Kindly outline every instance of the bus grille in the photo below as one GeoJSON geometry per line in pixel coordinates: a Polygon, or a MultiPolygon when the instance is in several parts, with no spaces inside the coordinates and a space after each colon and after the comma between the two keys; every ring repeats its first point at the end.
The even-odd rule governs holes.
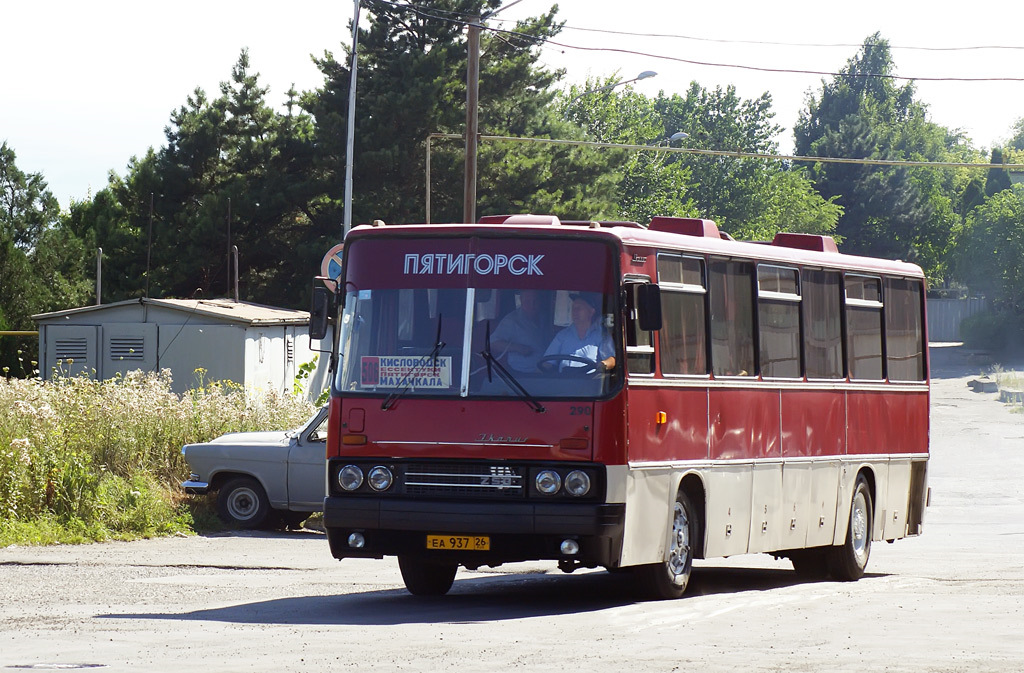
{"type": "Polygon", "coordinates": [[[411,463],[406,466],[405,475],[405,495],[450,497],[454,496],[472,498],[515,498],[524,496],[524,468],[519,466],[474,464],[425,463],[411,463]]]}

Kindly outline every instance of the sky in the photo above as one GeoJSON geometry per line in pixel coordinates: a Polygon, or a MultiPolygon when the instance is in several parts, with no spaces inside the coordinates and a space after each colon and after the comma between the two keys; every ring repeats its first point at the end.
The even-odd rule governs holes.
{"type": "MultiPolygon", "coordinates": [[[[354,0],[248,0],[93,0],[0,0],[3,34],[0,45],[0,138],[16,152],[19,170],[41,174],[62,206],[88,198],[106,185],[110,170],[124,176],[130,159],[164,145],[169,116],[198,87],[215,97],[243,48],[249,49],[251,68],[270,89],[268,101],[281,106],[291,85],[300,91],[316,89],[324,79],[310,58],[330,50],[340,56],[349,40],[354,0]]],[[[733,85],[744,99],[771,94],[776,123],[786,128],[778,139],[781,153],[792,152],[792,128],[809,92],[817,92],[831,75],[757,71],[752,68],[833,73],[842,68],[865,38],[878,31],[891,44],[898,75],[917,78],[1024,78],[1024,1],[992,0],[981,5],[944,5],[907,0],[863,0],[857,3],[730,1],[691,3],[681,0],[561,0],[558,14],[567,27],[541,54],[542,64],[566,70],[565,86],[616,75],[626,80],[650,69],[658,75],[632,85],[647,95],[684,93],[692,80],[708,88],[733,85]],[[640,33],[627,36],[579,29],[640,33]]],[[[1024,81],[918,81],[916,99],[928,105],[932,121],[962,132],[984,150],[1010,137],[1013,123],[1024,116],[1024,81]]],[[[521,0],[487,22],[490,27],[512,29],[508,21],[550,10],[552,0],[521,0]]]]}

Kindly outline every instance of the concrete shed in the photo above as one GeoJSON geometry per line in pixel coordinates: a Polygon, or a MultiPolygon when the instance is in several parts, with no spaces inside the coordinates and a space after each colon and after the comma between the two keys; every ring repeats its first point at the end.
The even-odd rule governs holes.
{"type": "MultiPolygon", "coordinates": [[[[142,298],[132,300],[34,315],[39,331],[39,360],[42,379],[47,380],[56,375],[87,375],[92,378],[106,379],[138,369],[149,371],[172,370],[174,392],[181,393],[197,385],[196,369],[205,369],[204,380],[228,380],[249,388],[290,392],[300,365],[312,361],[320,354],[310,348],[308,333],[309,313],[226,299],[195,300],[142,298]]],[[[324,354],[309,386],[318,393],[324,384],[326,365],[324,354]]]]}

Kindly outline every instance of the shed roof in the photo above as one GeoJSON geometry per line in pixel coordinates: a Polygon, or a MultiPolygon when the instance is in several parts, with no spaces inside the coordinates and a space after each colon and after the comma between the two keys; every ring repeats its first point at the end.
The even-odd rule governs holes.
{"type": "Polygon", "coordinates": [[[303,325],[309,323],[309,313],[305,311],[287,309],[242,301],[236,302],[229,299],[162,299],[140,298],[119,302],[75,308],[33,315],[32,319],[38,322],[46,320],[128,306],[135,304],[152,306],[187,313],[202,315],[248,325],[303,325]]]}

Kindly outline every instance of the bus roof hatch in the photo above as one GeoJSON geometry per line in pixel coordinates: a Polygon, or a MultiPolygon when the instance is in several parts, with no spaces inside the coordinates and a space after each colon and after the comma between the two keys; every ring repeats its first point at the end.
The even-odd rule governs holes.
{"type": "Polygon", "coordinates": [[[834,240],[831,236],[819,235],[800,233],[787,233],[781,232],[776,234],[772,242],[774,246],[792,248],[811,251],[838,253],[838,248],[834,240]]]}
{"type": "Polygon", "coordinates": [[[724,238],[720,233],[714,221],[705,219],[664,216],[654,216],[649,226],[649,230],[692,236],[720,239],[724,238]]]}

